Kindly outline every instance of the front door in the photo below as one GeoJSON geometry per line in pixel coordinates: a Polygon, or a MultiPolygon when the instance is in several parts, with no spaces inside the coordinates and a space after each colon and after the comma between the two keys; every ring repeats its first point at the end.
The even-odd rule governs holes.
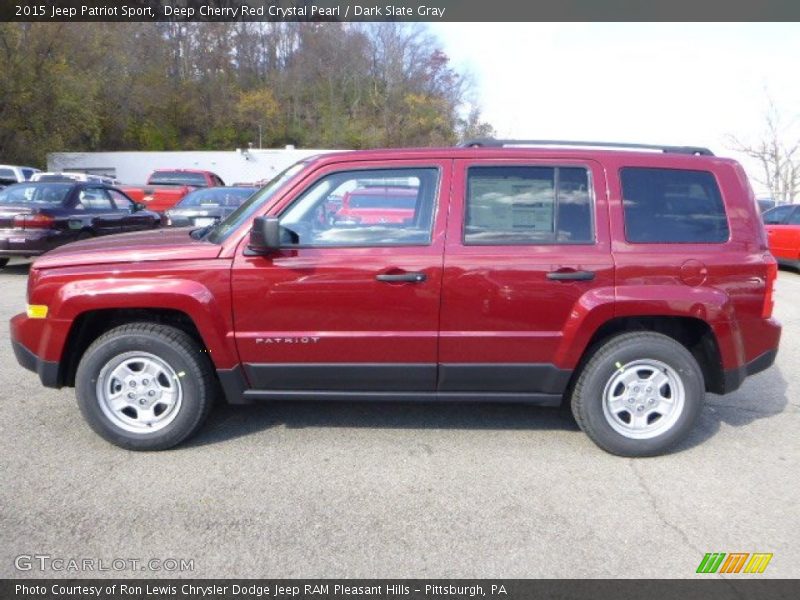
{"type": "Polygon", "coordinates": [[[124,213],[115,207],[112,202],[111,197],[106,189],[102,187],[85,187],[78,193],[78,206],[83,208],[91,218],[92,225],[94,230],[97,235],[104,235],[118,233],[122,232],[122,222],[124,217],[124,213]]]}
{"type": "Polygon", "coordinates": [[[309,184],[274,211],[284,229],[285,246],[271,255],[248,255],[246,238],[237,250],[232,277],[236,342],[251,388],[285,397],[296,395],[312,396],[311,392],[343,393],[347,390],[371,394],[395,392],[432,392],[436,388],[438,326],[444,240],[451,162],[434,160],[338,165],[322,168],[309,184]],[[387,219],[360,219],[357,214],[339,214],[344,196],[358,192],[373,212],[386,211],[387,219]],[[408,217],[400,221],[388,217],[410,206],[408,217]]]}
{"type": "MultiPolygon", "coordinates": [[[[566,386],[574,358],[568,341],[571,328],[605,296],[613,297],[613,263],[610,251],[604,174],[600,165],[591,161],[570,161],[485,159],[455,161],[442,297],[439,392],[467,391],[540,395],[539,402],[557,402],[566,386]]],[[[607,318],[612,317],[613,304],[608,302],[607,318]]]]}

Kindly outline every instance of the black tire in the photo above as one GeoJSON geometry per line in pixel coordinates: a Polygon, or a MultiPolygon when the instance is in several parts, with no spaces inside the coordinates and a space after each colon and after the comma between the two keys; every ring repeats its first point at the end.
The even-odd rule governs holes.
{"type": "MultiPolygon", "coordinates": [[[[647,332],[635,332],[615,336],[595,349],[578,376],[571,398],[572,412],[580,428],[601,448],[612,454],[629,457],[642,457],[662,454],[687,437],[701,412],[705,394],[704,378],[697,361],[685,347],[673,339],[662,334],[647,332]],[[642,431],[625,434],[618,430],[627,428],[624,420],[627,410],[618,413],[617,419],[612,414],[613,408],[604,409],[607,386],[610,391],[609,396],[614,396],[613,386],[632,410],[626,417],[633,422],[635,411],[642,410],[642,418],[647,418],[647,402],[651,399],[643,397],[652,394],[643,390],[636,401],[633,394],[640,394],[638,383],[627,385],[619,381],[626,374],[626,365],[636,365],[636,360],[652,365],[664,364],[674,378],[676,392],[672,391],[672,381],[655,393],[660,397],[662,389],[665,395],[677,399],[682,385],[683,400],[682,409],[669,409],[669,404],[665,403],[665,411],[670,410],[668,418],[655,413],[652,425],[648,420],[644,428],[652,428],[647,439],[634,439],[629,435],[643,435],[642,431]]],[[[632,366],[628,370],[637,379],[648,371],[632,366]]]]}
{"type": "Polygon", "coordinates": [[[207,417],[213,402],[215,388],[212,365],[207,355],[196,341],[182,330],[166,325],[144,322],[123,325],[110,330],[93,342],[82,356],[76,374],[76,397],[82,415],[94,431],[111,443],[130,450],[163,450],[175,446],[196,432],[207,417]],[[170,422],[157,431],[129,431],[116,423],[102,410],[97,383],[104,367],[127,353],[143,352],[158,358],[177,374],[178,389],[181,397],[170,422]]]}
{"type": "Polygon", "coordinates": [[[0,269],[4,268],[8,263],[10,259],[7,257],[0,257],[0,269]]]}

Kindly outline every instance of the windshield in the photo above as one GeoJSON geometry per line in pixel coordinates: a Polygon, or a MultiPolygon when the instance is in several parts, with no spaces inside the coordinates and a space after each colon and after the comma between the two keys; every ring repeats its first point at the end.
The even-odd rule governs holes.
{"type": "Polygon", "coordinates": [[[207,187],[207,183],[205,175],[201,173],[197,173],[174,171],[158,171],[153,173],[149,180],[148,185],[184,185],[198,187],[207,187]]]}
{"type": "Polygon", "coordinates": [[[238,207],[251,195],[258,189],[245,187],[231,188],[219,187],[217,188],[210,188],[194,191],[186,195],[175,208],[193,208],[205,206],[232,208],[238,207]]]}
{"type": "Polygon", "coordinates": [[[10,186],[0,191],[0,204],[31,204],[43,206],[52,206],[61,205],[74,185],[74,183],[49,183],[47,184],[18,184],[10,186]]]}
{"type": "Polygon", "coordinates": [[[274,195],[286,183],[306,167],[309,161],[305,160],[294,164],[273,178],[267,185],[251,196],[237,209],[226,218],[218,222],[203,233],[207,235],[207,239],[213,243],[220,243],[226,239],[228,235],[246,221],[274,195]]]}

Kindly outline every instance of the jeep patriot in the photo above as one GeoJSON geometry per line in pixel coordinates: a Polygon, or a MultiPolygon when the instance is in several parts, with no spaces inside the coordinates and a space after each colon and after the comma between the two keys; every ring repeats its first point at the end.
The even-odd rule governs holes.
{"type": "Polygon", "coordinates": [[[553,406],[568,403],[580,427],[602,449],[623,456],[660,455],[687,437],[700,414],[706,392],[725,394],[738,389],[745,377],[768,368],[776,357],[781,327],[772,317],[776,263],[770,254],[756,201],[741,165],[702,148],[483,139],[456,148],[371,150],[321,155],[290,166],[223,221],[211,226],[118,235],[68,244],[37,258],[29,272],[26,312],[11,319],[11,337],[17,360],[50,387],[75,386],[79,409],[93,430],[116,445],[137,450],[167,449],[184,440],[200,428],[216,396],[236,405],[259,400],[350,400],[522,402],[553,406]],[[413,197],[408,218],[385,221],[332,218],[343,198],[360,189],[377,186],[407,190],[413,197]]]}

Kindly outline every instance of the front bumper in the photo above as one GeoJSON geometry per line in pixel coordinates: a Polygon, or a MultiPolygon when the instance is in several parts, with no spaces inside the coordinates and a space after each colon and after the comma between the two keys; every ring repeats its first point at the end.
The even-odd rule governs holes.
{"type": "Polygon", "coordinates": [[[60,388],[59,381],[59,363],[42,360],[24,346],[18,341],[12,340],[12,345],[15,356],[19,364],[23,367],[33,372],[37,373],[43,385],[47,387],[56,388],[60,388]]]}
{"type": "Polygon", "coordinates": [[[36,341],[52,339],[50,332],[45,332],[41,325],[45,323],[46,319],[30,319],[24,314],[18,314],[10,320],[10,336],[13,351],[18,362],[21,366],[33,372],[37,373],[42,384],[47,387],[56,388],[62,387],[59,378],[59,362],[48,360],[39,356],[27,346],[23,340],[28,340],[29,344],[36,341]]]}

